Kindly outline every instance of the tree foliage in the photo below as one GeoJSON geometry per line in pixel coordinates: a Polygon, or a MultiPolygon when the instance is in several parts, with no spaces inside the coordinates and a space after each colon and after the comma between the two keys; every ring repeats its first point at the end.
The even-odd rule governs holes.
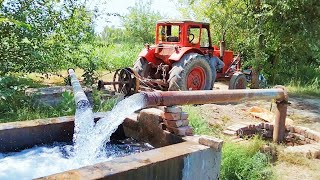
{"type": "Polygon", "coordinates": [[[215,43],[220,39],[220,35],[223,30],[227,30],[227,42],[228,48],[240,52],[246,64],[250,64],[264,73],[272,83],[281,83],[293,80],[309,81],[319,76],[320,55],[318,48],[320,44],[319,30],[320,26],[320,1],[314,0],[304,0],[300,1],[294,0],[234,0],[230,1],[220,0],[180,0],[181,8],[185,16],[195,19],[209,21],[212,25],[212,30],[215,43]]]}
{"type": "Polygon", "coordinates": [[[53,72],[59,70],[72,62],[77,60],[73,58],[73,54],[78,51],[78,46],[83,43],[92,41],[94,37],[91,14],[86,11],[85,3],[73,0],[58,1],[42,0],[18,0],[16,1],[10,0],[5,2],[1,2],[0,8],[0,12],[2,19],[0,29],[0,59],[0,73],[5,74],[9,72],[53,72]]]}
{"type": "Polygon", "coordinates": [[[156,23],[158,20],[163,18],[159,12],[154,12],[151,8],[152,1],[136,1],[135,6],[129,8],[129,13],[122,17],[122,23],[125,29],[125,34],[127,38],[130,42],[147,43],[154,43],[155,35],[155,27],[156,23]]]}

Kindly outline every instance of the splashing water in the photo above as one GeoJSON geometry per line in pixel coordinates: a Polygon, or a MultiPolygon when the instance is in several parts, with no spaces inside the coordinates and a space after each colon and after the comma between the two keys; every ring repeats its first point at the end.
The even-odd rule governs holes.
{"type": "MultiPolygon", "coordinates": [[[[71,156],[73,147],[74,146],[63,143],[56,143],[51,145],[36,147],[24,150],[20,152],[15,152],[3,154],[0,153],[0,179],[3,180],[27,180],[61,172],[82,167],[91,164],[87,164],[84,162],[78,162],[71,156]]],[[[130,137],[129,139],[118,141],[115,143],[107,143],[106,150],[109,152],[102,157],[96,158],[94,163],[104,162],[112,159],[116,157],[120,157],[152,149],[153,147],[146,143],[140,143],[130,137]]]]}
{"type": "Polygon", "coordinates": [[[120,146],[116,146],[109,143],[111,135],[115,132],[118,127],[124,120],[128,116],[136,111],[145,107],[146,103],[143,94],[135,94],[119,102],[111,111],[107,112],[106,116],[101,119],[96,123],[94,123],[94,116],[91,108],[77,110],[75,116],[75,132],[73,137],[74,145],[55,145],[50,147],[46,146],[29,149],[16,153],[0,154],[0,179],[30,179],[48,175],[97,163],[109,160],[116,156],[121,156],[130,154],[136,152],[152,149],[153,147],[147,144],[148,148],[143,149],[135,148],[131,148],[136,146],[131,144],[124,152],[120,146]]]}
{"type": "Polygon", "coordinates": [[[74,152],[75,158],[79,161],[92,162],[98,157],[106,154],[105,149],[106,143],[110,141],[111,134],[115,132],[118,127],[124,120],[128,116],[136,111],[145,107],[146,103],[143,94],[135,94],[119,102],[111,111],[107,112],[106,116],[101,119],[94,125],[93,114],[91,107],[84,110],[77,110],[76,114],[75,123],[74,148],[74,152]]]}

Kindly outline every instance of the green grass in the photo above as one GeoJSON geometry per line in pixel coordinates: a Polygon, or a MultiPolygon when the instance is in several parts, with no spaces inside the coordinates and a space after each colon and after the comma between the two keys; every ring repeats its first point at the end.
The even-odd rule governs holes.
{"type": "MultiPolygon", "coordinates": [[[[0,77],[0,112],[1,114],[0,119],[0,123],[29,120],[44,118],[65,116],[74,115],[75,113],[75,104],[73,94],[65,91],[62,95],[62,101],[56,106],[52,107],[44,104],[40,104],[35,101],[37,97],[30,97],[25,95],[25,88],[31,88],[44,87],[41,83],[25,77],[21,75],[9,75],[11,76],[0,77]]],[[[101,92],[93,91],[93,99],[94,103],[93,107],[94,111],[108,111],[112,109],[116,102],[116,100],[114,99],[101,100],[102,96],[101,92]]]]}
{"type": "Polygon", "coordinates": [[[6,110],[0,118],[0,123],[19,121],[30,120],[44,118],[56,117],[74,115],[75,111],[75,104],[73,100],[73,96],[69,93],[66,92],[62,94],[63,98],[62,102],[56,106],[54,107],[46,105],[40,104],[35,103],[34,98],[25,96],[18,93],[19,94],[14,94],[14,98],[11,105],[6,105],[2,103],[0,104],[0,108],[4,106],[5,106],[6,110]],[[16,97],[19,96],[19,98],[16,97]]]}
{"type": "Polygon", "coordinates": [[[289,93],[293,95],[297,95],[301,96],[302,95],[313,96],[320,97],[320,79],[317,77],[310,82],[309,83],[305,83],[301,81],[291,82],[286,86],[288,89],[289,93]]]}
{"type": "Polygon", "coordinates": [[[189,114],[188,120],[189,118],[189,123],[192,127],[194,131],[195,134],[210,135],[212,135],[220,137],[222,129],[222,127],[218,125],[214,126],[210,126],[210,125],[204,118],[198,108],[190,105],[191,106],[183,106],[183,110],[189,114]]]}
{"type": "Polygon", "coordinates": [[[229,142],[225,143],[223,147],[222,155],[221,174],[221,179],[226,180],[255,180],[272,179],[273,175],[268,155],[261,153],[260,149],[264,143],[260,138],[257,137],[244,144],[240,144],[229,142]]]}
{"type": "MultiPolygon", "coordinates": [[[[224,143],[222,153],[222,164],[220,175],[221,180],[255,180],[272,179],[273,177],[269,155],[264,154],[260,152],[262,145],[266,143],[258,137],[256,137],[243,144],[239,144],[231,142],[228,140],[224,143]]],[[[184,106],[183,110],[189,114],[189,124],[193,127],[195,134],[204,135],[211,135],[215,136],[222,137],[222,127],[218,125],[215,127],[211,126],[205,119],[205,117],[202,117],[201,110],[200,108],[192,106],[184,106]]],[[[227,121],[230,120],[227,118],[223,118],[227,121]]]]}

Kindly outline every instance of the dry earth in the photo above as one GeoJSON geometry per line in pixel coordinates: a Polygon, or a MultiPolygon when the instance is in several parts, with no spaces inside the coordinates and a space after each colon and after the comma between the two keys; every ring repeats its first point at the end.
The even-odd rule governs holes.
{"type": "MultiPolygon", "coordinates": [[[[276,107],[272,102],[259,100],[260,101],[248,101],[235,104],[208,104],[197,107],[201,113],[207,119],[210,124],[217,124],[221,125],[225,128],[231,124],[240,123],[246,123],[263,122],[259,119],[254,117],[247,112],[251,107],[256,106],[270,110],[274,111],[276,107]]],[[[292,97],[289,92],[289,102],[291,103],[288,107],[288,117],[293,120],[293,125],[297,125],[304,126],[309,128],[320,132],[320,99],[313,97],[292,97]]],[[[305,160],[309,163],[293,164],[291,163],[278,161],[274,166],[275,174],[277,178],[275,179],[292,180],[298,180],[302,179],[311,180],[320,180],[320,159],[314,159],[312,160],[305,160]]],[[[219,82],[215,84],[215,89],[227,89],[228,87],[223,83],[219,82]]]]}

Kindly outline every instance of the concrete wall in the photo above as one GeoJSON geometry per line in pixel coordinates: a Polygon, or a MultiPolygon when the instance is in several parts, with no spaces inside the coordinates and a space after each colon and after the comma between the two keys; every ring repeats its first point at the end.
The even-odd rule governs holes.
{"type": "Polygon", "coordinates": [[[95,179],[118,180],[175,180],[179,179],[188,180],[216,180],[219,178],[219,174],[221,157],[221,152],[207,146],[201,145],[197,143],[188,141],[144,152],[124,157],[114,159],[110,161],[65,172],[46,177],[39,179],[95,179]]]}
{"type": "Polygon", "coordinates": [[[49,144],[55,142],[72,142],[73,131],[74,129],[74,117],[60,117],[56,118],[41,119],[30,121],[26,121],[7,123],[0,123],[0,152],[6,152],[19,151],[28,148],[30,148],[36,145],[45,144],[49,144]]]}

